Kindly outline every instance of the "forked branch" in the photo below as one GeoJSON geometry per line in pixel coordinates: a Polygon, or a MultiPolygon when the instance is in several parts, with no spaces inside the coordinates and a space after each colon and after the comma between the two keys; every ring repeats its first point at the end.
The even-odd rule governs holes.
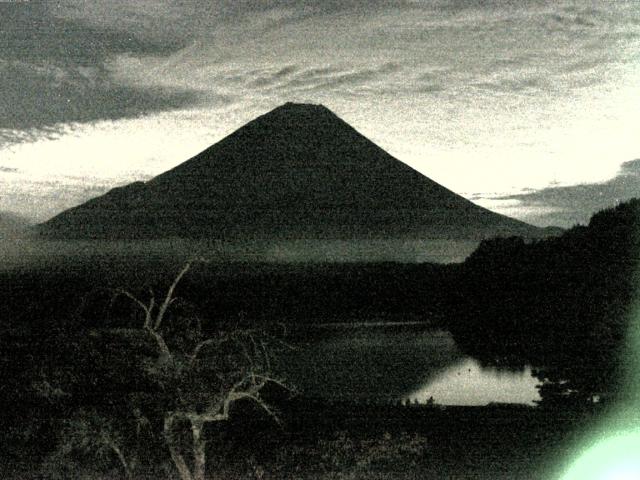
{"type": "MultiPolygon", "coordinates": [[[[150,334],[156,343],[160,352],[161,359],[165,360],[171,358],[172,354],[160,331],[163,320],[168,308],[176,299],[174,293],[177,286],[186,273],[190,270],[193,260],[189,260],[175,278],[167,291],[162,303],[157,310],[154,317],[156,302],[153,288],[149,287],[150,296],[147,304],[127,290],[121,289],[116,289],[116,295],[121,295],[125,296],[131,300],[143,310],[145,317],[143,325],[143,329],[150,334]]],[[[199,261],[204,261],[204,259],[199,259],[199,261]]]]}
{"type": "Polygon", "coordinates": [[[163,302],[160,307],[153,326],[155,330],[159,329],[162,323],[165,314],[168,308],[175,299],[173,296],[175,289],[183,277],[190,269],[192,264],[192,260],[189,260],[175,278],[168,290],[163,302]]]}

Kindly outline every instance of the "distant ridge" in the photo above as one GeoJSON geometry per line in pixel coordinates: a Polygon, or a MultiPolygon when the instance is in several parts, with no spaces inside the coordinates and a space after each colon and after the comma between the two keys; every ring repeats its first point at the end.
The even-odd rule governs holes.
{"type": "Polygon", "coordinates": [[[27,220],[26,219],[12,213],[0,211],[0,240],[21,238],[27,234],[32,223],[27,220]]]}
{"type": "Polygon", "coordinates": [[[158,238],[285,239],[430,238],[473,239],[516,235],[533,238],[547,236],[550,232],[490,211],[474,204],[431,180],[393,157],[363,136],[323,105],[287,103],[257,118],[189,160],[145,183],[138,182],[116,189],[60,214],[38,227],[40,235],[51,238],[86,239],[153,239],[158,238]]]}

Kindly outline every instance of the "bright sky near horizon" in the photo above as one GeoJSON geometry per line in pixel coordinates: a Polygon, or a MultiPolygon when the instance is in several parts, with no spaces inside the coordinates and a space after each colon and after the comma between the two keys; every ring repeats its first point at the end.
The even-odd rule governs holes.
{"type": "Polygon", "coordinates": [[[541,225],[583,223],[594,210],[636,195],[640,187],[640,101],[640,3],[636,0],[601,1],[575,0],[512,2],[493,0],[449,0],[351,1],[238,0],[35,1],[0,3],[0,209],[42,220],[120,184],[152,177],[180,163],[262,113],[287,101],[322,103],[390,153],[441,184],[493,210],[541,225]]]}

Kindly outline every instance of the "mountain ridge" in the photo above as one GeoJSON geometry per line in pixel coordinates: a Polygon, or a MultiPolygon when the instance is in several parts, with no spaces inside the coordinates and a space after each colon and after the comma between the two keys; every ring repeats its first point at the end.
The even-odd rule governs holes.
{"type": "Polygon", "coordinates": [[[20,238],[26,235],[33,224],[27,219],[16,214],[5,211],[0,211],[0,240],[13,239],[20,238]]]}
{"type": "Polygon", "coordinates": [[[533,238],[548,236],[548,232],[520,221],[500,215],[476,205],[442,186],[393,157],[322,105],[289,103],[261,115],[188,160],[146,182],[137,182],[111,190],[104,195],[61,213],[37,228],[44,237],[66,238],[128,239],[180,237],[185,238],[445,238],[480,238],[516,235],[533,238]]]}

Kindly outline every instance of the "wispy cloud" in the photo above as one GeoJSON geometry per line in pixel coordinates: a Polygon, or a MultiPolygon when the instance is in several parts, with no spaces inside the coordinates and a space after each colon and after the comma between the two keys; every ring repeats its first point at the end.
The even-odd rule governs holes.
{"type": "Polygon", "coordinates": [[[113,185],[108,182],[103,182],[96,178],[88,185],[85,178],[81,183],[70,179],[59,181],[36,180],[25,183],[14,180],[7,180],[0,177],[0,211],[11,212],[34,222],[43,221],[65,209],[70,208],[81,202],[102,194],[109,190],[113,185]]]}
{"type": "Polygon", "coordinates": [[[197,92],[157,87],[151,88],[140,88],[117,85],[110,81],[108,75],[102,68],[84,67],[63,67],[51,64],[39,65],[18,61],[0,62],[0,83],[4,86],[0,100],[0,129],[19,130],[79,122],[133,117],[158,111],[182,108],[196,103],[197,92]]]}
{"type": "Polygon", "coordinates": [[[634,198],[640,198],[640,158],[623,163],[617,175],[608,181],[567,186],[551,186],[546,188],[513,195],[488,197],[481,195],[476,196],[476,200],[484,204],[491,203],[495,209],[504,211],[517,209],[531,222],[542,225],[555,225],[567,227],[577,224],[586,224],[593,213],[602,209],[610,207],[620,202],[634,198]]]}
{"type": "Polygon", "coordinates": [[[149,88],[117,84],[103,64],[112,56],[127,53],[143,55],[164,55],[183,47],[176,38],[153,39],[139,35],[133,30],[124,35],[116,29],[105,26],[90,25],[83,21],[58,17],[53,2],[0,3],[0,83],[3,87],[0,104],[0,134],[7,140],[22,140],[20,135],[9,136],[9,131],[48,127],[60,124],[132,117],[155,111],[177,109],[195,102],[198,93],[178,89],[164,88],[149,88]]]}

